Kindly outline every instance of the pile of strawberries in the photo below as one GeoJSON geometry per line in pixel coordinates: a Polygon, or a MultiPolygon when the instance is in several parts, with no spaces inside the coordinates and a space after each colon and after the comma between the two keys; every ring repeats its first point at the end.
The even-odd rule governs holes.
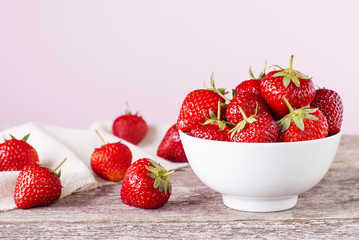
{"type": "MultiPolygon", "coordinates": [[[[94,150],[91,157],[91,166],[94,172],[99,176],[109,181],[117,182],[123,179],[121,191],[121,198],[124,203],[132,206],[147,209],[154,209],[163,206],[168,200],[172,190],[170,178],[169,177],[174,171],[167,172],[160,164],[153,160],[148,158],[142,158],[132,163],[132,153],[128,146],[121,142],[111,143],[106,143],[98,132],[97,133],[103,143],[101,147],[94,150]]],[[[113,122],[113,134],[129,142],[138,144],[146,135],[148,126],[142,117],[127,111],[126,114],[119,117],[113,122]],[[124,124],[127,128],[122,128],[124,124]],[[135,133],[142,133],[136,135],[135,133]]]]}
{"type": "Polygon", "coordinates": [[[292,68],[293,56],[291,56],[289,68],[285,69],[275,65],[278,69],[265,73],[266,63],[263,71],[258,78],[254,77],[250,68],[251,79],[241,82],[233,91],[233,99],[227,99],[225,89],[219,89],[215,87],[213,73],[211,77],[211,87],[192,91],[186,96],[182,104],[177,122],[177,129],[195,137],[212,140],[238,142],[292,142],[318,139],[333,135],[340,131],[343,119],[343,104],[338,92],[323,88],[316,90],[311,78],[292,68]]]}
{"type": "MultiPolygon", "coordinates": [[[[116,182],[123,180],[121,191],[121,199],[125,204],[141,208],[149,209],[158,208],[165,204],[168,200],[170,196],[172,187],[169,176],[175,171],[167,172],[162,166],[153,160],[146,158],[139,159],[132,163],[132,153],[128,146],[121,142],[111,143],[107,143],[97,131],[96,132],[104,144],[100,147],[93,150],[90,161],[92,170],[100,177],[109,181],[116,182]]],[[[14,195],[14,201],[17,207],[23,209],[49,205],[55,202],[60,198],[62,190],[62,185],[60,180],[61,170],[57,171],[66,160],[66,158],[53,170],[40,165],[37,150],[27,142],[29,135],[20,140],[11,135],[11,139],[6,139],[0,146],[0,171],[20,171],[16,183],[14,195]]],[[[113,134],[131,143],[136,144],[140,143],[147,134],[148,127],[146,122],[141,117],[136,114],[132,114],[128,106],[127,112],[114,120],[113,125],[113,134]]],[[[173,138],[174,134],[178,134],[178,130],[171,128],[158,149],[161,154],[167,154],[167,157],[175,160],[172,156],[179,157],[178,161],[183,161],[183,156],[176,153],[178,144],[181,144],[179,138],[173,138]],[[173,139],[175,148],[167,148],[168,144],[173,139]]]]}
{"type": "Polygon", "coordinates": [[[60,179],[61,171],[56,172],[66,160],[66,157],[55,170],[53,170],[39,166],[39,158],[36,150],[31,145],[27,143],[29,136],[29,134],[20,140],[11,135],[11,139],[6,139],[4,143],[0,144],[0,171],[21,171],[17,179],[14,196],[14,201],[18,208],[26,209],[31,207],[48,205],[56,201],[60,198],[62,187],[60,179]]]}

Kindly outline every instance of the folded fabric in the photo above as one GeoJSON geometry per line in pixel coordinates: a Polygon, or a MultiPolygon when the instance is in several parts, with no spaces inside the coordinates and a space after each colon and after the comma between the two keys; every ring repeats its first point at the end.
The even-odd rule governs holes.
{"type": "MultiPolygon", "coordinates": [[[[67,158],[67,160],[61,167],[61,181],[63,186],[61,198],[75,192],[87,190],[109,184],[115,184],[98,177],[92,170],[90,164],[91,155],[95,148],[101,147],[103,144],[94,130],[100,131],[99,132],[106,142],[111,143],[120,141],[128,146],[132,153],[133,157],[132,162],[142,158],[150,158],[160,163],[165,169],[170,170],[177,169],[188,165],[188,163],[174,163],[161,158],[156,155],[157,149],[166,132],[171,125],[167,124],[161,125],[150,125],[148,132],[144,140],[138,145],[134,145],[113,135],[111,130],[112,122],[108,121],[99,121],[94,123],[87,129],[72,129],[36,123],[30,123],[10,128],[0,124],[0,137],[10,139],[9,133],[19,139],[30,133],[30,138],[26,141],[35,148],[38,153],[41,165],[54,169],[63,159],[67,158]]],[[[19,171],[11,171],[7,172],[0,172],[0,211],[10,210],[16,208],[13,197],[16,181],[19,171]]]]}

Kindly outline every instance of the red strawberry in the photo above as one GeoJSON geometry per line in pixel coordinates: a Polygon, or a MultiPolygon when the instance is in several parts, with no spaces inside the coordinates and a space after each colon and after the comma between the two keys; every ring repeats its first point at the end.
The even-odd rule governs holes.
{"type": "Polygon", "coordinates": [[[339,132],[341,128],[343,120],[343,104],[340,95],[336,92],[335,91],[323,88],[324,89],[317,89],[316,91],[316,95],[311,105],[312,107],[319,108],[325,116],[328,122],[328,131],[329,135],[333,135],[339,132]]]}
{"type": "Polygon", "coordinates": [[[170,196],[171,192],[171,184],[170,180],[169,175],[175,171],[168,172],[161,166],[156,162],[150,159],[146,158],[142,158],[133,163],[128,169],[126,173],[122,184],[121,193],[121,198],[124,203],[132,206],[147,209],[153,209],[158,208],[164,205],[168,200],[170,196]]]}
{"type": "Polygon", "coordinates": [[[257,110],[258,115],[271,115],[270,111],[268,107],[260,95],[257,95],[251,92],[242,92],[235,96],[232,100],[228,105],[226,111],[226,117],[227,121],[237,124],[243,120],[243,116],[240,111],[240,107],[244,111],[247,116],[253,115],[257,110]],[[257,109],[256,110],[257,103],[258,105],[257,109]]]}
{"type": "Polygon", "coordinates": [[[249,73],[252,79],[248,80],[242,81],[235,89],[237,93],[246,92],[252,92],[255,94],[261,95],[260,94],[260,85],[261,81],[265,75],[266,65],[267,65],[267,61],[265,61],[265,64],[264,69],[261,73],[258,78],[255,77],[250,66],[249,73]]]}
{"type": "Polygon", "coordinates": [[[187,158],[185,154],[181,140],[178,131],[176,127],[176,124],[175,124],[169,128],[161,142],[157,150],[157,155],[163,158],[173,162],[188,162],[187,158]]]}
{"type": "Polygon", "coordinates": [[[228,131],[231,129],[226,125],[231,123],[228,122],[220,119],[221,114],[220,111],[220,102],[218,102],[218,112],[217,117],[210,109],[209,113],[210,117],[205,116],[206,120],[204,123],[198,123],[192,128],[190,132],[190,136],[211,140],[223,141],[227,141],[228,139],[228,131]]]}
{"type": "Polygon", "coordinates": [[[54,170],[48,169],[49,168],[42,167],[36,163],[32,163],[25,166],[21,171],[17,179],[15,188],[14,199],[15,203],[18,208],[25,209],[34,207],[50,205],[56,201],[60,198],[62,189],[62,185],[60,180],[61,170],[57,173],[56,172],[64,162],[66,159],[54,170]]]}
{"type": "Polygon", "coordinates": [[[289,111],[282,99],[285,97],[291,105],[295,108],[300,108],[304,106],[309,105],[313,100],[315,96],[315,88],[313,83],[311,79],[306,76],[298,71],[292,69],[293,56],[291,56],[290,65],[289,69],[285,69],[278,67],[282,70],[278,71],[276,70],[270,72],[265,76],[261,82],[260,90],[262,96],[267,103],[274,114],[276,119],[280,118],[286,115],[289,111]]]}
{"type": "Polygon", "coordinates": [[[228,132],[230,129],[230,128],[226,126],[223,130],[220,130],[219,126],[215,124],[201,125],[203,124],[196,124],[192,129],[190,133],[190,137],[191,136],[204,139],[222,141],[227,141],[228,139],[228,132]]]}
{"type": "Polygon", "coordinates": [[[323,138],[327,137],[328,133],[328,126],[326,118],[322,112],[319,109],[307,106],[303,107],[299,109],[293,109],[289,102],[284,98],[283,100],[290,110],[290,113],[278,121],[280,130],[279,137],[279,142],[291,142],[311,140],[323,138]]]}
{"type": "Polygon", "coordinates": [[[278,128],[276,123],[273,118],[269,115],[258,115],[255,113],[248,118],[241,107],[240,110],[243,116],[243,120],[236,125],[229,133],[229,141],[236,142],[276,142],[278,138],[278,128]]]}
{"type": "Polygon", "coordinates": [[[91,167],[96,174],[101,177],[109,181],[117,182],[123,179],[125,173],[127,169],[131,164],[132,160],[132,154],[129,148],[124,144],[120,142],[114,143],[106,143],[98,133],[97,131],[96,131],[99,136],[104,144],[102,147],[95,149],[91,156],[91,167]]]}
{"type": "Polygon", "coordinates": [[[205,117],[202,112],[207,112],[210,110],[214,112],[218,112],[218,101],[225,102],[225,101],[218,93],[225,95],[225,90],[223,89],[217,90],[214,85],[214,78],[212,73],[211,77],[211,81],[212,89],[198,89],[191,92],[186,96],[182,104],[177,122],[177,129],[185,132],[189,132],[192,128],[195,125],[199,122],[205,122],[205,117]]]}
{"type": "Polygon", "coordinates": [[[143,118],[137,114],[132,114],[129,106],[127,103],[127,109],[125,115],[122,115],[115,119],[113,123],[112,130],[114,135],[127,141],[136,145],[141,142],[146,135],[148,130],[148,128],[147,124],[143,118]]]}
{"type": "Polygon", "coordinates": [[[6,141],[0,145],[0,171],[19,171],[26,165],[32,163],[38,163],[39,160],[37,152],[31,145],[26,142],[30,134],[28,134],[21,140],[17,140],[14,136],[10,135],[12,139],[6,141]]]}

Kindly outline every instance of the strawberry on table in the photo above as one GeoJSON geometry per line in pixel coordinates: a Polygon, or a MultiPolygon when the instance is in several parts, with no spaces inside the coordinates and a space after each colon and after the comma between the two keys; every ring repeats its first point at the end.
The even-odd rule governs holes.
{"type": "Polygon", "coordinates": [[[323,88],[321,89],[317,89],[316,91],[316,95],[311,105],[312,107],[319,108],[325,116],[328,122],[328,133],[329,135],[333,135],[339,132],[341,128],[343,120],[343,103],[339,94],[333,90],[323,88]]]}
{"type": "Polygon", "coordinates": [[[121,193],[121,198],[124,203],[128,205],[140,208],[149,209],[153,209],[158,208],[164,205],[168,200],[170,196],[171,192],[171,184],[170,180],[169,175],[175,171],[168,172],[160,165],[156,162],[150,159],[146,158],[142,158],[133,163],[128,169],[126,173],[122,184],[121,193]]]}
{"type": "Polygon", "coordinates": [[[308,106],[303,107],[298,109],[294,109],[284,97],[283,100],[289,109],[290,113],[278,121],[280,132],[278,141],[283,142],[291,142],[311,140],[317,139],[324,138],[328,136],[328,125],[327,120],[323,113],[319,109],[308,106]]]}
{"type": "Polygon", "coordinates": [[[235,89],[237,93],[246,92],[251,92],[255,94],[260,95],[260,85],[261,81],[264,77],[267,63],[267,61],[265,61],[265,65],[263,70],[260,74],[258,78],[255,77],[250,66],[249,71],[249,73],[251,77],[251,79],[243,81],[238,85],[237,85],[235,89]]]}
{"type": "Polygon", "coordinates": [[[255,94],[251,92],[247,91],[248,92],[242,92],[237,94],[230,102],[227,107],[226,112],[226,119],[230,122],[236,124],[242,121],[243,120],[243,116],[240,110],[240,108],[242,109],[247,116],[253,115],[256,111],[258,115],[267,115],[271,116],[271,113],[267,105],[260,95],[255,94]]]}
{"type": "Polygon", "coordinates": [[[292,70],[293,54],[290,60],[290,66],[288,69],[284,69],[278,66],[280,70],[275,70],[270,72],[265,76],[261,82],[260,90],[262,96],[267,103],[274,114],[274,118],[278,119],[286,115],[289,111],[282,99],[285,97],[291,105],[295,108],[300,108],[310,104],[313,100],[315,96],[315,88],[313,83],[311,79],[307,76],[293,69],[292,70]]]}
{"type": "MultiPolygon", "coordinates": [[[[248,117],[247,116],[242,108],[240,108],[240,111],[243,117],[243,118],[233,129],[229,131],[229,141],[236,142],[276,142],[278,138],[278,128],[276,123],[273,118],[269,115],[257,115],[257,111],[252,115],[248,117]]],[[[258,110],[258,103],[256,108],[258,110]]]]}
{"type": "Polygon", "coordinates": [[[26,209],[34,207],[42,206],[46,206],[51,204],[55,202],[60,198],[62,190],[62,185],[60,180],[61,170],[58,173],[56,172],[60,167],[66,160],[65,158],[58,167],[53,170],[43,167],[36,163],[32,163],[25,166],[21,171],[17,179],[14,196],[14,200],[17,207],[21,209],[26,209]]]}
{"type": "Polygon", "coordinates": [[[176,123],[169,128],[161,142],[157,150],[157,155],[163,158],[173,162],[188,162],[186,155],[184,151],[182,143],[176,125],[176,123]]]}
{"type": "Polygon", "coordinates": [[[197,123],[191,130],[189,135],[194,137],[211,140],[223,141],[227,141],[228,139],[228,132],[230,129],[228,125],[232,124],[224,120],[221,120],[221,111],[220,102],[218,102],[218,110],[217,117],[210,109],[209,112],[209,117],[205,116],[206,120],[205,122],[201,123],[197,123]]]}
{"type": "Polygon", "coordinates": [[[186,132],[190,132],[193,126],[194,126],[199,122],[205,121],[205,116],[203,115],[203,111],[207,112],[210,110],[214,112],[218,112],[218,101],[221,101],[224,105],[225,101],[219,94],[225,95],[225,89],[216,89],[214,85],[214,76],[212,72],[211,78],[211,82],[212,88],[210,89],[198,89],[191,92],[186,96],[182,104],[177,122],[177,129],[186,132]]]}
{"type": "Polygon", "coordinates": [[[136,145],[142,141],[146,135],[148,130],[148,126],[144,119],[136,113],[137,114],[132,114],[131,111],[130,107],[127,103],[127,109],[124,115],[122,115],[115,119],[113,123],[112,130],[114,135],[136,145]]]}
{"type": "Polygon", "coordinates": [[[37,152],[31,145],[26,142],[28,140],[30,133],[20,140],[17,140],[14,136],[10,135],[12,139],[4,141],[4,143],[0,144],[0,171],[19,171],[28,164],[33,163],[38,163],[39,159],[37,152]]]}
{"type": "Polygon", "coordinates": [[[125,173],[127,169],[131,164],[132,160],[132,154],[129,148],[124,144],[120,142],[114,143],[106,143],[97,131],[96,132],[102,141],[104,145],[99,148],[95,149],[91,156],[91,167],[96,174],[101,177],[109,181],[117,182],[123,179],[125,173]]]}

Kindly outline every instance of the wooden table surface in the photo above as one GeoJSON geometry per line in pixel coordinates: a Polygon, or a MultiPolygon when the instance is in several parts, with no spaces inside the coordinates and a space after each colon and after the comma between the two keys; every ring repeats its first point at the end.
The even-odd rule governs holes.
{"type": "Polygon", "coordinates": [[[0,239],[359,239],[359,136],[343,136],[335,159],[330,169],[322,181],[315,187],[299,196],[298,203],[294,208],[285,211],[268,213],[251,213],[231,209],[223,205],[221,195],[206,187],[194,174],[190,167],[178,170],[171,178],[173,185],[173,193],[168,203],[158,210],[146,210],[124,205],[120,199],[121,183],[85,192],[77,193],[61,199],[51,206],[23,210],[17,209],[5,212],[0,212],[0,239]]]}

